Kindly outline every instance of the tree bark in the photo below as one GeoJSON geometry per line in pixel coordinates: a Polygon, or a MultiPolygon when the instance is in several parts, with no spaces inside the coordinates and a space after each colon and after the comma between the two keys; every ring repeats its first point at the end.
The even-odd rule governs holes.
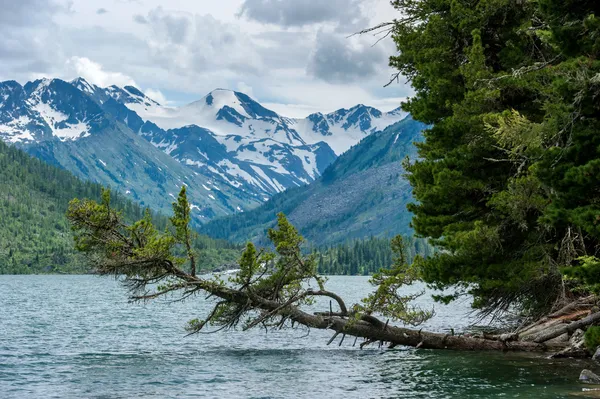
{"type": "Polygon", "coordinates": [[[571,334],[576,330],[600,322],[600,311],[585,318],[565,325],[561,327],[544,334],[542,334],[533,341],[537,343],[545,342],[551,339],[559,336],[566,333],[571,334]]]}
{"type": "Polygon", "coordinates": [[[243,305],[250,303],[268,312],[274,311],[296,323],[312,328],[328,330],[332,330],[336,335],[343,334],[365,339],[366,341],[389,343],[392,347],[397,345],[433,349],[468,350],[468,351],[483,350],[517,351],[534,352],[557,351],[564,349],[568,343],[558,343],[546,344],[542,342],[510,341],[505,341],[498,339],[490,339],[461,335],[442,334],[387,325],[371,315],[358,320],[342,316],[338,313],[329,315],[326,313],[310,314],[293,305],[281,308],[281,303],[252,295],[251,292],[239,291],[192,276],[187,277],[190,283],[197,284],[204,290],[216,297],[243,305]]]}

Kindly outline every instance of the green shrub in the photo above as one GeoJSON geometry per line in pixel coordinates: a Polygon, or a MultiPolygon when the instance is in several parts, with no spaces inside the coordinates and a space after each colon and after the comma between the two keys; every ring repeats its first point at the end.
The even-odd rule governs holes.
{"type": "Polygon", "coordinates": [[[586,330],[584,337],[584,341],[587,348],[591,351],[595,351],[598,346],[600,346],[600,326],[591,326],[586,330]]]}

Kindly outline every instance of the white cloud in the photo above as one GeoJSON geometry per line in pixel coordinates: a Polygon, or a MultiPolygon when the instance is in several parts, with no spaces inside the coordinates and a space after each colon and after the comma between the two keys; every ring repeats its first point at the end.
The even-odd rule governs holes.
{"type": "Polygon", "coordinates": [[[167,105],[170,103],[169,102],[162,92],[158,90],[150,88],[144,91],[144,94],[148,97],[154,100],[160,104],[163,105],[167,105]]]}
{"type": "Polygon", "coordinates": [[[383,110],[394,108],[399,99],[411,93],[403,83],[381,90],[391,74],[386,58],[395,51],[392,41],[379,43],[374,50],[369,47],[377,38],[366,37],[347,40],[341,30],[350,28],[359,19],[367,26],[394,17],[388,0],[332,0],[332,4],[314,0],[277,0],[277,9],[264,16],[258,15],[262,4],[276,3],[273,0],[221,0],[217,1],[175,0],[168,5],[178,10],[167,9],[163,0],[23,0],[19,3],[5,0],[8,5],[0,10],[0,42],[0,80],[14,79],[23,83],[37,76],[71,78],[81,76],[101,86],[134,84],[161,103],[180,104],[196,100],[218,87],[242,91],[274,110],[289,116],[303,116],[316,111],[327,112],[361,103],[378,106],[383,110]],[[359,4],[360,9],[341,10],[339,15],[331,10],[333,4],[359,4]],[[244,19],[235,16],[244,4],[248,7],[244,19]],[[325,10],[323,15],[309,15],[315,10],[325,10]],[[110,14],[96,13],[102,8],[109,10],[110,14]],[[300,10],[305,14],[293,15],[293,10],[300,10]]]}
{"type": "Polygon", "coordinates": [[[84,78],[91,83],[102,87],[106,87],[111,85],[124,86],[129,85],[136,86],[135,82],[131,77],[127,76],[120,72],[105,71],[101,65],[85,57],[72,56],[67,62],[66,65],[67,70],[72,71],[71,75],[79,76],[84,78]]]}
{"type": "Polygon", "coordinates": [[[201,72],[219,69],[230,72],[247,74],[257,73],[263,66],[260,57],[250,39],[234,25],[219,21],[210,15],[203,15],[177,11],[170,11],[159,7],[150,11],[146,17],[147,24],[143,25],[149,29],[149,35],[146,40],[151,56],[159,65],[168,70],[180,74],[199,77],[201,72]]]}
{"type": "Polygon", "coordinates": [[[236,89],[238,91],[248,95],[248,96],[253,97],[254,97],[254,91],[252,87],[252,86],[249,85],[242,81],[240,82],[238,82],[236,89]]]}

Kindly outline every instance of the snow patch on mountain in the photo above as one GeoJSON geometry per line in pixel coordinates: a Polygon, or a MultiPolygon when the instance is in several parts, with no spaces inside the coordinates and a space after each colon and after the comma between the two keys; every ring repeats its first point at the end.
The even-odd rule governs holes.
{"type": "MultiPolygon", "coordinates": [[[[316,179],[321,175],[317,167],[316,156],[313,152],[304,149],[294,148],[292,151],[302,162],[304,170],[308,172],[309,176],[313,179],[316,179]]],[[[309,181],[303,181],[308,185],[309,181]]]]}
{"type": "Polygon", "coordinates": [[[28,126],[31,122],[31,119],[27,116],[21,116],[4,124],[0,124],[0,135],[5,141],[10,143],[29,142],[36,140],[29,129],[28,131],[28,126]]]}
{"type": "Polygon", "coordinates": [[[73,141],[90,135],[92,128],[91,124],[98,116],[99,108],[92,109],[87,112],[80,112],[78,101],[82,100],[85,108],[86,98],[89,104],[95,105],[90,100],[66,82],[56,79],[42,79],[28,84],[24,87],[16,82],[0,82],[0,92],[3,99],[0,109],[0,134],[2,139],[11,143],[24,143],[55,139],[62,141],[73,141]]]}
{"type": "Polygon", "coordinates": [[[260,186],[262,190],[266,189],[262,183],[255,179],[255,177],[243,169],[238,164],[234,163],[231,160],[225,159],[220,161],[217,165],[227,173],[224,173],[215,167],[209,166],[209,170],[218,175],[225,180],[230,184],[238,188],[242,188],[244,182],[252,186],[260,186]]]}
{"type": "Polygon", "coordinates": [[[28,100],[28,104],[32,105],[31,109],[39,115],[51,130],[53,136],[58,138],[63,141],[70,140],[75,140],[84,137],[89,136],[90,127],[84,122],[69,123],[68,121],[71,117],[53,108],[50,104],[39,101],[36,105],[35,100],[28,100]]]}

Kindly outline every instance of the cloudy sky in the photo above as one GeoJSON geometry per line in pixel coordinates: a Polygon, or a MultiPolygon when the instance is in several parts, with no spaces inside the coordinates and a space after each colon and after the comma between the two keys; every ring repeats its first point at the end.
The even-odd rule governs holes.
{"type": "Polygon", "coordinates": [[[396,13],[387,0],[169,0],[0,0],[0,80],[16,80],[22,83],[41,77],[58,77],[69,80],[80,75],[100,86],[133,84],[164,104],[177,105],[197,100],[215,88],[226,88],[242,91],[274,110],[288,116],[303,116],[316,111],[327,112],[361,103],[389,110],[397,107],[411,89],[402,82],[383,89],[392,72],[386,60],[396,49],[389,38],[372,47],[377,38],[372,36],[346,38],[350,33],[393,18],[396,13]]]}

